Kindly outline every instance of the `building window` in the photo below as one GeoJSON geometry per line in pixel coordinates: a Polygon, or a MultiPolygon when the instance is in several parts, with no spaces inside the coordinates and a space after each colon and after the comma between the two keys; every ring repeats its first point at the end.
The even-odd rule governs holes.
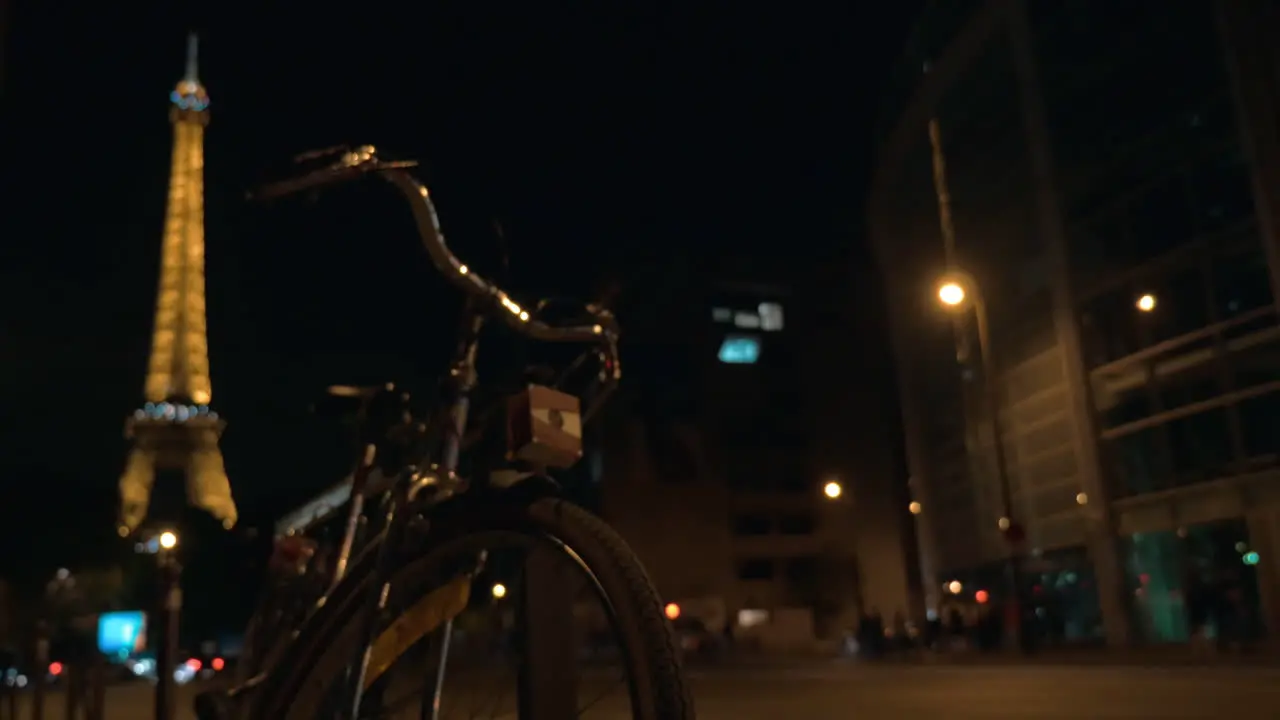
{"type": "Polygon", "coordinates": [[[1191,172],[1190,183],[1197,213],[1196,228],[1202,231],[1213,231],[1229,227],[1246,219],[1254,212],[1251,179],[1248,166],[1242,158],[1229,156],[1214,159],[1200,165],[1191,172]]]}
{"type": "Polygon", "coordinates": [[[774,302],[762,302],[753,310],[735,310],[725,307],[716,307],[712,309],[712,318],[715,323],[732,323],[735,327],[743,329],[760,330],[767,332],[777,332],[784,329],[784,318],[781,304],[774,302]]]}
{"type": "Polygon", "coordinates": [[[778,525],[780,533],[786,535],[810,535],[814,533],[815,527],[814,519],[809,515],[788,515],[780,518],[778,525]]]}
{"type": "Polygon", "coordinates": [[[1215,258],[1213,262],[1213,286],[1216,314],[1219,319],[1226,319],[1271,304],[1272,300],[1269,271],[1264,254],[1254,247],[1243,251],[1215,258]]]}
{"type": "Polygon", "coordinates": [[[768,610],[762,609],[740,609],[737,614],[737,623],[740,628],[750,628],[768,623],[769,619],[769,614],[768,610]]]}
{"type": "Polygon", "coordinates": [[[786,564],[786,573],[788,581],[793,584],[807,588],[812,588],[820,582],[820,563],[817,556],[802,556],[789,559],[786,564]]]}
{"type": "Polygon", "coordinates": [[[1161,441],[1161,434],[1165,431],[1164,427],[1159,426],[1144,429],[1109,441],[1109,452],[1116,481],[1114,490],[1117,497],[1127,497],[1167,489],[1171,472],[1165,445],[1161,441]]]}
{"type": "Polygon", "coordinates": [[[768,535],[772,529],[772,524],[769,517],[764,516],[752,515],[736,516],[733,521],[733,531],[736,536],[755,536],[768,535]]]}
{"type": "Polygon", "coordinates": [[[1266,395],[1250,398],[1242,402],[1239,407],[1240,416],[1243,428],[1243,442],[1247,456],[1254,458],[1266,458],[1273,461],[1280,453],[1280,394],[1272,393],[1266,395]]]}
{"type": "Polygon", "coordinates": [[[758,314],[747,312],[738,312],[734,314],[733,322],[736,327],[746,329],[759,329],[761,326],[761,320],[758,314]]]}
{"type": "Polygon", "coordinates": [[[749,581],[772,580],[774,576],[774,564],[771,560],[765,559],[749,559],[739,563],[738,568],[738,579],[744,581],[749,581]]]}
{"type": "Polygon", "coordinates": [[[1228,466],[1237,459],[1234,451],[1227,408],[1215,408],[1197,414],[1173,420],[1169,424],[1171,459],[1181,485],[1213,480],[1228,473],[1228,466]]]}
{"type": "Polygon", "coordinates": [[[784,327],[783,310],[781,305],[777,303],[768,302],[760,304],[758,309],[760,325],[760,329],[769,332],[781,331],[784,327]]]}

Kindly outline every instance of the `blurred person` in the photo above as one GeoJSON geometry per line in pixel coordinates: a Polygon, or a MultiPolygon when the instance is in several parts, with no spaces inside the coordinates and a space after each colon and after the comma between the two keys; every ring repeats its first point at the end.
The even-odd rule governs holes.
{"type": "Polygon", "coordinates": [[[877,608],[872,608],[870,612],[864,613],[860,619],[857,635],[857,640],[860,650],[860,654],[869,658],[878,658],[883,656],[885,644],[885,630],[882,616],[877,608]]]}
{"type": "Polygon", "coordinates": [[[943,638],[943,623],[940,614],[934,614],[933,616],[926,619],[923,640],[923,645],[925,649],[935,651],[939,649],[943,638]]]}
{"type": "Polygon", "coordinates": [[[1193,655],[1200,656],[1211,654],[1212,650],[1208,634],[1208,627],[1212,614],[1210,589],[1196,572],[1189,574],[1185,584],[1185,595],[1187,619],[1190,633],[1190,642],[1193,655]]]}
{"type": "Polygon", "coordinates": [[[897,610],[893,616],[892,635],[893,639],[892,650],[898,653],[905,654],[913,647],[914,643],[911,634],[911,629],[902,610],[897,610]]]}
{"type": "Polygon", "coordinates": [[[967,636],[968,632],[965,618],[960,608],[953,604],[948,611],[948,629],[950,637],[951,650],[963,650],[967,644],[967,636]]]}
{"type": "Polygon", "coordinates": [[[1244,637],[1243,617],[1244,613],[1244,601],[1238,575],[1233,570],[1222,574],[1217,587],[1217,612],[1218,646],[1222,651],[1236,652],[1242,649],[1244,637]]]}

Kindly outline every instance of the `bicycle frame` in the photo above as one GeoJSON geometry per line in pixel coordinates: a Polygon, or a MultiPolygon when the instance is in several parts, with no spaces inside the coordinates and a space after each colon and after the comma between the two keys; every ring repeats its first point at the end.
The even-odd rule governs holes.
{"type": "MultiPolygon", "coordinates": [[[[484,323],[484,315],[468,311],[465,335],[450,366],[446,391],[449,402],[435,412],[448,420],[436,451],[400,471],[390,482],[371,482],[377,459],[377,444],[366,444],[349,481],[325,492],[304,507],[304,512],[278,525],[277,541],[300,534],[331,516],[341,505],[348,505],[336,556],[328,561],[333,571],[318,599],[284,596],[283,604],[322,606],[335,596],[342,594],[362,525],[371,521],[364,501],[368,496],[389,495],[383,516],[385,533],[377,554],[372,585],[359,617],[360,629],[357,664],[348,672],[342,694],[344,707],[353,719],[358,716],[377,631],[377,620],[387,601],[389,579],[396,550],[403,545],[409,522],[424,508],[424,504],[439,502],[466,488],[466,483],[458,478],[457,470],[470,411],[470,395],[477,382],[475,361],[478,350],[478,332],[484,323]]],[[[446,626],[434,694],[437,708],[451,632],[451,619],[446,626]]],[[[243,684],[238,690],[253,688],[268,680],[272,669],[264,667],[264,672],[243,684]]],[[[309,619],[304,619],[298,629],[305,627],[309,619]]]]}
{"type": "MultiPolygon", "coordinates": [[[[463,335],[449,372],[447,422],[437,461],[429,464],[425,470],[411,466],[401,473],[386,509],[386,537],[379,550],[371,593],[362,622],[359,666],[349,673],[345,697],[349,698],[350,718],[358,718],[377,628],[377,622],[390,597],[389,577],[392,570],[391,561],[396,550],[402,544],[411,512],[411,504],[417,494],[428,489],[435,491],[437,499],[445,499],[466,485],[457,477],[457,468],[470,410],[470,394],[477,382],[475,363],[484,315],[469,312],[463,335]]],[[[453,622],[451,617],[446,622],[433,695],[433,717],[438,710],[453,622]]],[[[357,523],[348,523],[348,532],[353,531],[357,523]]],[[[348,545],[349,534],[344,540],[344,548],[348,545]]]]}
{"type": "MultiPolygon", "coordinates": [[[[322,171],[267,188],[261,195],[271,197],[352,179],[373,171],[398,188],[409,199],[420,235],[436,268],[469,295],[461,336],[446,377],[446,402],[435,414],[444,419],[437,449],[399,472],[388,487],[381,483],[375,488],[369,483],[377,461],[377,444],[366,444],[350,482],[350,504],[331,578],[316,607],[346,592],[347,573],[363,519],[369,521],[364,502],[369,495],[389,494],[382,515],[384,536],[374,560],[373,580],[359,617],[359,656],[355,666],[348,669],[341,701],[350,718],[358,717],[378,631],[377,622],[388,603],[396,553],[412,530],[412,521],[427,504],[434,504],[465,490],[468,484],[458,477],[458,467],[471,409],[471,395],[477,384],[476,360],[480,332],[489,317],[495,316],[526,337],[536,340],[595,344],[600,358],[602,389],[594,403],[581,415],[584,425],[616,386],[622,373],[617,358],[617,331],[611,313],[588,304],[594,320],[588,325],[555,328],[534,318],[499,288],[478,276],[450,252],[440,233],[438,219],[426,187],[406,172],[413,163],[381,162],[370,145],[351,152],[343,152],[338,162],[322,171]]],[[[434,690],[434,716],[438,709],[453,621],[447,619],[434,690]]],[[[286,530],[305,530],[305,526],[330,514],[342,503],[340,495],[301,527],[286,530]]],[[[262,673],[232,691],[232,695],[265,682],[274,668],[264,668],[262,673]]],[[[564,374],[572,373],[579,363],[575,362],[564,374]]],[[[306,627],[311,618],[304,619],[299,630],[306,627]]]]}

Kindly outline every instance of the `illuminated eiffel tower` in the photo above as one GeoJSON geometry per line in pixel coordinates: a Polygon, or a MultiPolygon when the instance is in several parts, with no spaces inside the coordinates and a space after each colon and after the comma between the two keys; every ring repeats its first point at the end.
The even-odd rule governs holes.
{"type": "Polygon", "coordinates": [[[225,424],[209,407],[212,398],[206,332],[203,166],[204,131],[209,119],[209,97],[197,74],[197,40],[193,34],[189,40],[186,73],[171,94],[170,114],[174,137],[154,330],[145,388],[145,404],[126,421],[126,437],[133,442],[120,483],[121,504],[120,533],[126,536],[146,520],[156,474],[160,471],[182,471],[185,475],[188,502],[211,513],[229,529],[238,519],[218,441],[225,424]]]}

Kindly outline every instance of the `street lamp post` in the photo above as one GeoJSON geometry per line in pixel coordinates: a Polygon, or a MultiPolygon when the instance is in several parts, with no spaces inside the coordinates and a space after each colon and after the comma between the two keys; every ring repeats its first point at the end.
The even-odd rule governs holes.
{"type": "Polygon", "coordinates": [[[993,457],[1000,494],[1002,514],[999,525],[1007,544],[1006,572],[1015,621],[1011,625],[1015,641],[1022,652],[1029,652],[1030,648],[1023,623],[1024,599],[1020,553],[1018,549],[1022,531],[1020,526],[1015,522],[1011,487],[1003,441],[999,394],[994,358],[991,349],[987,306],[977,283],[967,273],[952,271],[938,286],[938,299],[947,309],[960,310],[967,304],[974,311],[983,376],[984,396],[993,437],[993,457]]]}
{"type": "Polygon", "coordinates": [[[182,601],[181,584],[181,567],[175,554],[178,538],[174,532],[164,531],[157,537],[158,545],[157,557],[160,574],[160,607],[158,628],[159,634],[156,650],[156,671],[157,681],[154,700],[154,720],[172,720],[175,715],[175,699],[174,674],[176,667],[182,601]]]}

